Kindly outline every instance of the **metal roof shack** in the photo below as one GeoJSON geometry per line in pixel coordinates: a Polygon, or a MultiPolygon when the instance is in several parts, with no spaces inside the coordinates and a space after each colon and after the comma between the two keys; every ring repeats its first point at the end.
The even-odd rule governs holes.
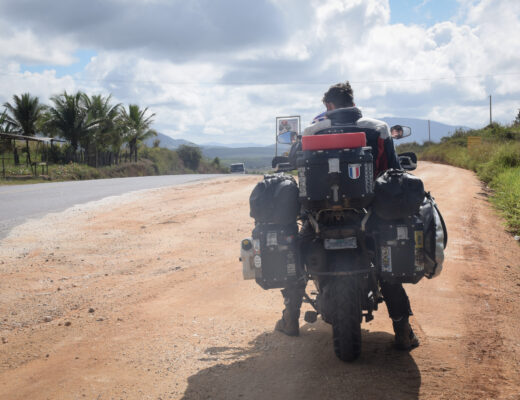
{"type": "MultiPolygon", "coordinates": [[[[10,133],[6,133],[0,132],[0,142],[8,141],[9,143],[12,141],[14,142],[12,158],[16,166],[18,162],[18,155],[16,149],[16,141],[26,141],[26,147],[27,155],[26,161],[27,165],[31,167],[34,175],[37,175],[37,167],[41,166],[43,175],[44,168],[47,168],[47,147],[50,143],[51,149],[55,142],[57,143],[66,143],[66,140],[40,136],[28,136],[10,133]],[[41,156],[40,162],[31,162],[29,143],[30,141],[37,142],[37,150],[41,143],[45,150],[40,152],[41,156]]],[[[5,161],[6,159],[2,151],[1,155],[2,157],[2,175],[5,179],[6,175],[5,168],[5,161]]]]}
{"type": "Polygon", "coordinates": [[[37,136],[27,136],[8,133],[1,133],[0,131],[0,138],[10,139],[17,140],[33,141],[47,143],[51,143],[56,142],[65,143],[68,141],[61,139],[53,138],[37,136]]]}

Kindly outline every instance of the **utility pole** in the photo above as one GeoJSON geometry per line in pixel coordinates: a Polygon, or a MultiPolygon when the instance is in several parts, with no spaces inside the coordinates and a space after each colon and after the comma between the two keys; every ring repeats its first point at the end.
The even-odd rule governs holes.
{"type": "Polygon", "coordinates": [[[428,134],[429,140],[427,141],[431,142],[431,135],[430,124],[430,120],[428,120],[428,134]]]}
{"type": "Polygon", "coordinates": [[[489,123],[491,126],[492,122],[492,97],[493,96],[489,95],[489,115],[490,123],[489,123]]]}

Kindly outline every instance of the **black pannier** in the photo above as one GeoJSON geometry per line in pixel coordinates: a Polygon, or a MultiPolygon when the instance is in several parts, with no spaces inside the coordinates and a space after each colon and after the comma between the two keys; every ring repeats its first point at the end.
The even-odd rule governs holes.
{"type": "Polygon", "coordinates": [[[391,220],[381,218],[375,214],[371,215],[367,225],[367,230],[375,239],[376,265],[381,279],[393,283],[416,283],[424,276],[431,278],[438,276],[442,270],[444,258],[444,250],[447,243],[448,233],[443,219],[432,196],[427,192],[418,213],[404,218],[391,220]]]}
{"type": "Polygon", "coordinates": [[[298,215],[300,206],[298,202],[298,186],[293,176],[282,174],[265,175],[263,181],[259,182],[253,190],[250,196],[250,216],[255,219],[255,223],[271,223],[283,225],[295,223],[296,219],[298,215]]]}
{"type": "Polygon", "coordinates": [[[303,151],[299,153],[297,160],[300,194],[300,201],[306,209],[323,209],[338,206],[357,208],[365,207],[371,203],[374,194],[373,163],[372,150],[369,146],[350,149],[303,151]]]}
{"type": "Polygon", "coordinates": [[[255,267],[255,277],[256,281],[263,289],[284,288],[290,283],[295,281],[302,276],[297,245],[297,241],[298,227],[296,223],[288,225],[264,224],[256,224],[252,234],[254,254],[253,262],[255,267]]]}
{"type": "Polygon", "coordinates": [[[369,226],[372,234],[375,234],[376,256],[376,265],[380,278],[385,281],[391,283],[417,283],[425,274],[424,243],[424,225],[419,213],[402,219],[390,220],[385,220],[380,218],[376,215],[372,215],[370,219],[369,226]]]}
{"type": "Polygon", "coordinates": [[[417,177],[402,170],[394,169],[389,169],[376,179],[374,188],[375,196],[373,204],[373,210],[379,217],[388,220],[393,220],[407,217],[417,213],[424,199],[425,195],[423,182],[417,177]]]}

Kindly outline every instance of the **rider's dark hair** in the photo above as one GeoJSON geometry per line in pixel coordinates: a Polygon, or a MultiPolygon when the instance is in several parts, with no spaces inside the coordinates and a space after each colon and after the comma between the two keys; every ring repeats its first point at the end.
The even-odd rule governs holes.
{"type": "Polygon", "coordinates": [[[391,130],[396,130],[400,132],[403,132],[403,129],[401,125],[395,125],[391,127],[391,130]]]}
{"type": "Polygon", "coordinates": [[[323,103],[330,103],[334,104],[336,108],[352,107],[354,106],[353,97],[353,90],[348,80],[344,83],[339,83],[332,86],[329,89],[323,96],[323,103]]]}

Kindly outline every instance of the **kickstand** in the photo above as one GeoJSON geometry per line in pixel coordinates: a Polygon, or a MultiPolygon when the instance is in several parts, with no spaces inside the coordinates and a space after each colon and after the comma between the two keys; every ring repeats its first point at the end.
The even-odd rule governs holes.
{"type": "Polygon", "coordinates": [[[311,298],[310,297],[305,291],[303,296],[304,298],[304,302],[308,303],[318,312],[317,306],[316,305],[316,301],[311,298]]]}

